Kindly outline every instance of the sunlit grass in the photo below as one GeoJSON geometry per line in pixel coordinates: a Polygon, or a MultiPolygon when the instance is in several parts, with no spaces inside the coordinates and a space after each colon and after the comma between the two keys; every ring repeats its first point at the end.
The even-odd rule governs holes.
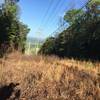
{"type": "Polygon", "coordinates": [[[42,55],[29,56],[23,55],[17,52],[15,53],[13,53],[4,59],[0,59],[0,84],[1,86],[7,84],[11,83],[11,82],[20,84],[18,88],[21,90],[21,98],[26,98],[26,100],[74,100],[72,99],[79,100],[85,100],[83,99],[90,100],[99,100],[100,98],[100,64],[99,62],[93,63],[90,61],[88,62],[84,61],[80,61],[72,59],[61,59],[57,57],[53,56],[40,56],[42,55]]]}

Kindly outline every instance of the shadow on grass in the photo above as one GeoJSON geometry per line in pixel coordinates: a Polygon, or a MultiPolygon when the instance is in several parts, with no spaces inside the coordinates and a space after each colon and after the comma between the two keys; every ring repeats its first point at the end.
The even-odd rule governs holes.
{"type": "Polygon", "coordinates": [[[10,83],[9,85],[5,85],[1,87],[0,88],[0,100],[6,100],[10,99],[10,98],[13,94],[13,97],[14,95],[13,100],[21,98],[20,97],[21,92],[20,89],[16,89],[15,91],[15,88],[20,84],[18,83],[10,83]]]}

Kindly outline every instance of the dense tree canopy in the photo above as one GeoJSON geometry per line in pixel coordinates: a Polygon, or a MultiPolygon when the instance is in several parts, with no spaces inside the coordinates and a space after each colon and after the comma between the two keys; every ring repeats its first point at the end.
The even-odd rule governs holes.
{"type": "Polygon", "coordinates": [[[61,57],[70,57],[90,59],[100,59],[100,27],[100,1],[96,0],[93,0],[87,4],[84,9],[74,9],[67,12],[66,13],[64,17],[64,19],[68,24],[69,22],[69,27],[58,35],[58,36],[53,39],[53,40],[55,43],[51,46],[52,41],[48,44],[47,40],[44,44],[45,44],[45,48],[43,44],[41,51],[43,53],[45,53],[44,51],[48,49],[49,49],[47,53],[46,51],[46,54],[49,54],[50,50],[51,50],[49,46],[53,47],[52,50],[52,54],[55,54],[61,57]]]}
{"type": "Polygon", "coordinates": [[[49,54],[49,55],[54,53],[55,40],[55,38],[51,37],[49,38],[48,38],[41,48],[42,49],[38,52],[44,54],[49,54]]]}
{"type": "Polygon", "coordinates": [[[81,15],[83,12],[82,10],[78,9],[73,9],[69,10],[69,11],[65,13],[64,18],[64,20],[70,24],[70,25],[74,23],[74,22],[78,17],[78,15],[79,11],[81,15]]]}
{"type": "Polygon", "coordinates": [[[21,22],[20,23],[19,17],[19,13],[18,15],[19,11],[18,4],[16,3],[20,0],[5,0],[5,1],[4,5],[3,3],[1,8],[0,11],[0,55],[3,56],[3,54],[7,53],[9,51],[10,53],[13,49],[18,50],[24,52],[25,46],[26,37],[28,32],[29,32],[29,28],[26,26],[28,25],[26,25],[21,22]]]}

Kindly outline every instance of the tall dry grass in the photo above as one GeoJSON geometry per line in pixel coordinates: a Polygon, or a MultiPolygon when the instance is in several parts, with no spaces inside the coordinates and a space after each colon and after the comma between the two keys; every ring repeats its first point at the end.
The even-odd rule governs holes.
{"type": "MultiPolygon", "coordinates": [[[[54,56],[32,56],[22,55],[17,52],[11,54],[7,57],[3,59],[0,59],[0,87],[12,83],[19,83],[19,86],[16,87],[21,90],[20,99],[18,100],[100,100],[100,64],[99,62],[93,63],[90,60],[89,62],[83,61],[79,61],[72,59],[71,60],[67,59],[61,59],[54,56]]],[[[8,99],[11,100],[12,96],[8,99]]]]}

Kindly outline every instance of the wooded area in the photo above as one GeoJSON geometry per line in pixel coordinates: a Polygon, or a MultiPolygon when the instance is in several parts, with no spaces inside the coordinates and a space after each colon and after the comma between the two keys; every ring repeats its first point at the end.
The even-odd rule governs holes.
{"type": "Polygon", "coordinates": [[[41,48],[42,49],[38,52],[41,54],[50,55],[57,55],[61,57],[66,57],[73,58],[71,57],[82,59],[100,59],[100,26],[100,1],[98,0],[91,0],[85,5],[84,9],[72,9],[66,12],[66,13],[63,19],[68,23],[69,23],[69,27],[58,35],[59,36],[53,37],[49,37],[46,41],[41,48]]]}
{"type": "MultiPolygon", "coordinates": [[[[6,2],[1,4],[0,11],[0,100],[100,100],[100,0],[79,0],[67,0],[20,0],[21,2],[18,0],[2,0],[6,2]],[[73,3],[73,1],[80,6],[82,5],[81,9],[71,9],[67,11],[63,17],[63,20],[66,24],[64,28],[59,33],[54,36],[47,38],[46,41],[36,38],[32,38],[35,29],[39,27],[39,26],[44,27],[49,32],[48,25],[51,29],[51,31],[55,30],[56,26],[49,21],[55,20],[56,25],[56,18],[59,14],[59,12],[62,13],[62,8],[64,9],[66,5],[62,5],[69,2],[73,3]],[[31,27],[32,31],[31,38],[30,39],[27,35],[30,30],[27,25],[20,21],[22,20],[25,21],[31,27]],[[25,12],[20,20],[20,5],[25,12]],[[83,8],[83,5],[79,3],[82,1],[86,3],[83,8]],[[40,20],[42,17],[43,14],[43,19],[47,19],[47,20],[40,20]],[[48,23],[43,25],[42,22],[46,22],[48,23]],[[44,8],[42,13],[42,7],[44,8]],[[36,6],[37,10],[34,8],[36,6]],[[48,17],[50,18],[48,21],[48,17]],[[24,52],[25,50],[25,54],[23,54],[24,52]],[[47,24],[49,23],[52,25],[47,24]],[[30,50],[32,53],[31,55],[30,50]],[[42,25],[39,24],[42,23],[42,25]],[[53,25],[53,27],[50,26],[53,25]]],[[[45,36],[43,34],[39,34],[44,38],[45,36]]],[[[60,24],[60,29],[62,28],[60,24]]],[[[41,29],[40,32],[35,33],[41,33],[41,29]]],[[[70,5],[66,6],[69,7],[70,5]]]]}
{"type": "Polygon", "coordinates": [[[5,0],[5,1],[2,5],[1,3],[0,14],[0,57],[1,57],[6,53],[12,52],[12,50],[17,50],[23,52],[25,51],[25,45],[27,34],[29,31],[30,30],[27,25],[24,24],[24,23],[20,21],[19,8],[18,4],[19,0],[5,0]]]}

